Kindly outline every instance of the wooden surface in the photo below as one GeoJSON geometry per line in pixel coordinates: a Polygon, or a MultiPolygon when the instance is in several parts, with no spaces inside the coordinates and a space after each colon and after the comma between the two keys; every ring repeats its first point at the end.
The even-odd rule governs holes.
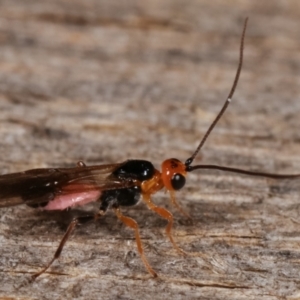
{"type": "MultiPolygon", "coordinates": [[[[43,1],[6,0],[0,2],[0,171],[6,173],[41,167],[73,166],[80,159],[88,164],[120,162],[130,158],[150,159],[158,168],[164,159],[174,157],[183,160],[189,157],[228,95],[237,65],[239,43],[244,17],[250,17],[246,40],[245,62],[240,81],[232,104],[208,140],[202,152],[202,162],[271,172],[300,173],[300,35],[300,6],[298,0],[256,1],[198,1],[194,0],[140,1],[59,0],[43,1]]],[[[23,206],[0,209],[0,296],[6,299],[103,299],[145,299],[300,299],[300,204],[297,187],[298,183],[279,183],[226,173],[201,171],[190,174],[185,188],[178,195],[178,199],[195,220],[192,225],[171,206],[167,194],[160,193],[155,196],[155,202],[174,211],[175,223],[174,236],[179,245],[192,255],[184,258],[174,250],[163,233],[166,222],[148,210],[143,203],[136,207],[123,210],[124,214],[134,217],[139,224],[148,259],[152,266],[161,276],[154,280],[146,271],[137,253],[133,233],[121,225],[111,213],[97,223],[83,226],[72,236],[59,259],[48,272],[31,284],[26,283],[31,274],[39,270],[50,260],[66,228],[64,221],[23,206]]]]}

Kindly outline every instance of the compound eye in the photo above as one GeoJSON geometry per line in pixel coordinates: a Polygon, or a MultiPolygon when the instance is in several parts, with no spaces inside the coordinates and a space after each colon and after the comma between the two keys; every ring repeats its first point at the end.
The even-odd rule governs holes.
{"type": "Polygon", "coordinates": [[[179,190],[184,186],[186,181],[185,176],[181,175],[183,174],[177,173],[175,174],[174,174],[171,180],[171,184],[174,190],[179,190]]]}

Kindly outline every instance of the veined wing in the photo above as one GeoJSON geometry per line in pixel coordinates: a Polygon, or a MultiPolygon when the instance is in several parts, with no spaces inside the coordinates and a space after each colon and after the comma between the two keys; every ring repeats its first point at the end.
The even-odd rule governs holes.
{"type": "Polygon", "coordinates": [[[52,168],[34,169],[22,172],[3,175],[0,176],[0,207],[15,206],[13,205],[26,204],[32,206],[44,206],[50,201],[54,199],[57,195],[74,193],[78,192],[99,191],[111,189],[131,187],[133,183],[125,179],[120,179],[112,174],[115,170],[125,163],[113,164],[91,166],[83,166],[71,168],[52,168]]]}

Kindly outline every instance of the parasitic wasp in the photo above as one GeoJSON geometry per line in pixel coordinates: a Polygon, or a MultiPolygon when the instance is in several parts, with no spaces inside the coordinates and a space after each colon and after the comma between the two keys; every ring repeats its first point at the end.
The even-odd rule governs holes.
{"type": "Polygon", "coordinates": [[[175,193],[185,186],[187,173],[200,169],[214,169],[222,171],[233,172],[253,176],[258,176],[276,179],[288,179],[299,178],[300,174],[278,174],[257,172],[217,165],[192,165],[194,160],[205,143],[208,137],[230,103],[236,88],[242,67],[244,43],[247,22],[246,18],[243,28],[240,45],[238,66],[233,84],[229,94],[222,108],[210,126],[191,157],[184,162],[174,158],[165,160],[161,166],[161,171],[157,170],[150,161],[142,160],[128,160],[122,163],[91,166],[86,166],[82,161],[78,162],[76,167],[70,168],[50,168],[34,169],[22,172],[3,175],[0,176],[0,207],[6,207],[23,204],[42,210],[51,211],[65,210],[77,206],[81,206],[94,201],[99,202],[99,211],[95,214],[91,214],[74,218],[70,223],[51,261],[41,270],[33,275],[33,279],[44,273],[60,255],[66,242],[77,225],[101,218],[108,209],[113,209],[118,219],[128,227],[134,230],[137,248],[145,267],[152,276],[158,276],[145,256],[138,226],[135,220],[122,214],[120,207],[136,205],[141,198],[152,211],[168,221],[166,228],[166,234],[173,245],[179,252],[184,253],[177,245],[172,236],[173,216],[167,209],[155,205],[152,201],[151,196],[162,189],[169,191],[171,202],[184,216],[190,217],[176,201],[175,193]]]}

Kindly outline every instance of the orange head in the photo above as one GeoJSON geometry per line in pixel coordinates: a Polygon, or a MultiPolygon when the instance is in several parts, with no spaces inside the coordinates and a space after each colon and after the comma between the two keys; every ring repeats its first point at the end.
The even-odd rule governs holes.
{"type": "Polygon", "coordinates": [[[186,171],[186,165],[177,159],[173,158],[164,161],[162,164],[161,178],[162,178],[165,188],[170,191],[174,190],[178,190],[182,188],[185,184],[186,180],[185,177],[187,172],[186,171]]]}

